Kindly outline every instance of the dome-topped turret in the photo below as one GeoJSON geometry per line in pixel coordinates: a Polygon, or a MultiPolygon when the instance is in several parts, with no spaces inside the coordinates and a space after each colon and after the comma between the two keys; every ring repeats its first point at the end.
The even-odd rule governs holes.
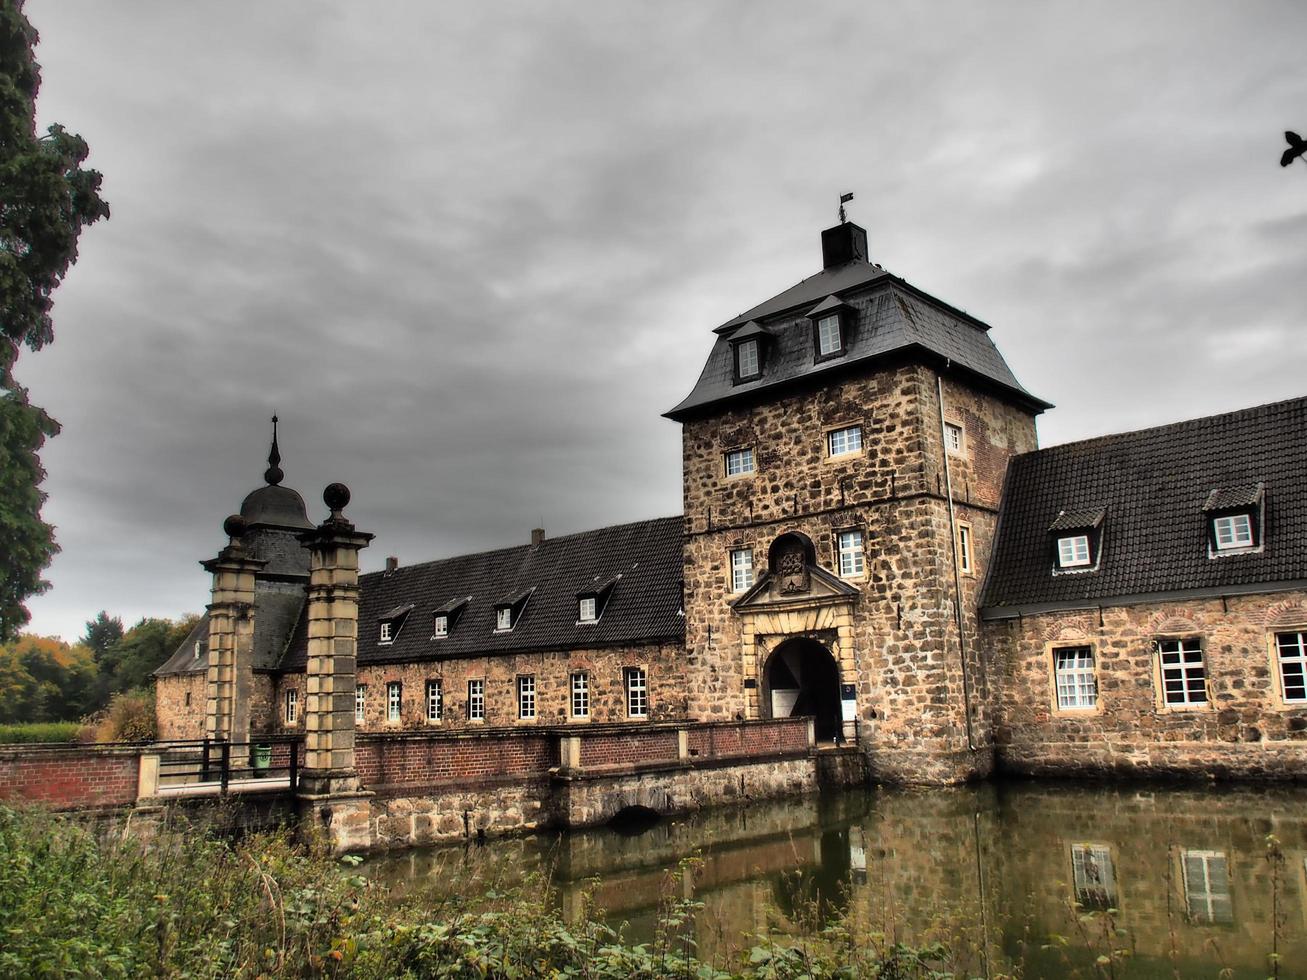
{"type": "Polygon", "coordinates": [[[269,465],[264,474],[266,485],[251,492],[243,501],[240,510],[240,515],[250,527],[265,526],[293,529],[311,529],[314,525],[308,518],[304,500],[297,491],[280,485],[284,475],[280,467],[281,459],[277,439],[276,427],[278,419],[274,414],[273,419],[273,439],[268,461],[269,465]]]}

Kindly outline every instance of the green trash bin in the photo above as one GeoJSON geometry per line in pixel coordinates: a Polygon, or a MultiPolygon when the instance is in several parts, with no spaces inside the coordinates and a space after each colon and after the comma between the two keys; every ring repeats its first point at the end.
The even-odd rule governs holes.
{"type": "Polygon", "coordinates": [[[256,744],[253,751],[253,774],[255,778],[265,778],[271,765],[272,749],[271,744],[256,744]]]}

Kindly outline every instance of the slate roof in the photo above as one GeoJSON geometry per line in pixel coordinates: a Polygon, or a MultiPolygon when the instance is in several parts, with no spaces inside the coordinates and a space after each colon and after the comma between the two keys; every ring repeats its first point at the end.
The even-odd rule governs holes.
{"type": "Polygon", "coordinates": [[[992,618],[1061,605],[1091,605],[1105,600],[1200,590],[1244,592],[1282,583],[1307,582],[1307,397],[1230,413],[1048,448],[1014,457],[1009,465],[990,572],[980,600],[984,616],[992,618]],[[1206,505],[1214,490],[1243,501],[1258,483],[1264,484],[1264,548],[1260,551],[1208,557],[1206,505]],[[1096,511],[1106,510],[1097,570],[1053,575],[1052,533],[1060,512],[1096,511]]]}
{"type": "MultiPolygon", "coordinates": [[[[457,657],[684,641],[684,618],[681,614],[683,519],[672,517],[626,524],[545,540],[538,546],[529,545],[444,559],[361,576],[358,651],[359,664],[418,662],[457,657]],[[599,620],[592,624],[578,624],[578,594],[619,575],[599,620]],[[512,631],[495,632],[495,605],[531,593],[512,631]],[[379,623],[388,613],[410,604],[414,606],[391,644],[379,644],[379,623]],[[447,611],[464,598],[469,600],[445,637],[432,640],[432,616],[435,611],[447,611]]],[[[305,623],[301,617],[281,667],[295,672],[305,668],[307,647],[305,623]]]]}
{"type": "Polygon", "coordinates": [[[207,612],[200,616],[193,628],[168,659],[152,673],[157,677],[195,673],[207,670],[208,662],[207,654],[209,623],[209,616],[207,612]],[[199,656],[196,655],[196,642],[199,642],[199,656]]]}
{"type": "Polygon", "coordinates": [[[989,326],[943,303],[878,267],[858,260],[824,271],[716,329],[718,336],[693,392],[665,415],[679,421],[718,403],[811,378],[826,376],[896,353],[924,353],[939,361],[947,359],[954,365],[999,387],[1020,403],[1040,412],[1051,405],[1028,393],[1017,380],[988,335],[989,326]],[[846,355],[814,363],[811,321],[806,314],[833,294],[852,310],[852,328],[845,333],[846,355]],[[755,321],[773,336],[762,347],[762,376],[751,381],[735,384],[730,340],[737,328],[755,321]]]}

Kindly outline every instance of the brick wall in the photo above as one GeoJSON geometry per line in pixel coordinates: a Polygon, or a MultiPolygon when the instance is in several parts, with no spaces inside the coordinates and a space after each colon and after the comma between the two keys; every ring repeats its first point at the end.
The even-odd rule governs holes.
{"type": "Polygon", "coordinates": [[[581,754],[581,768],[675,762],[678,758],[678,736],[674,729],[639,732],[582,733],[581,754]]]}
{"type": "Polygon", "coordinates": [[[28,746],[0,747],[0,800],[45,803],[61,809],[116,806],[134,803],[137,797],[140,749],[135,747],[63,746],[28,746]]]}
{"type": "Polygon", "coordinates": [[[749,724],[697,726],[688,732],[688,746],[691,759],[712,759],[773,756],[802,753],[809,749],[807,718],[789,718],[749,724]]]}
{"type": "Polygon", "coordinates": [[[557,762],[556,738],[547,732],[502,732],[467,735],[359,736],[356,748],[356,762],[361,783],[371,789],[405,786],[447,786],[498,780],[528,780],[544,778],[557,762]]]}

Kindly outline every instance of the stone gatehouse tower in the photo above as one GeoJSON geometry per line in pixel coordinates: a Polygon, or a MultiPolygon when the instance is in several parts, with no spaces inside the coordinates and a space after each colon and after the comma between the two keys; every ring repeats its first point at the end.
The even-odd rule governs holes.
{"type": "Polygon", "coordinates": [[[691,713],[704,718],[815,715],[819,737],[861,741],[879,778],[945,782],[984,774],[992,768],[989,668],[976,616],[1009,457],[1036,449],[1035,416],[1050,405],[1022,389],[980,322],[869,262],[865,230],[844,222],[822,233],[822,271],[715,329],[717,338],[694,391],[667,415],[683,424],[685,645],[691,713]]]}

